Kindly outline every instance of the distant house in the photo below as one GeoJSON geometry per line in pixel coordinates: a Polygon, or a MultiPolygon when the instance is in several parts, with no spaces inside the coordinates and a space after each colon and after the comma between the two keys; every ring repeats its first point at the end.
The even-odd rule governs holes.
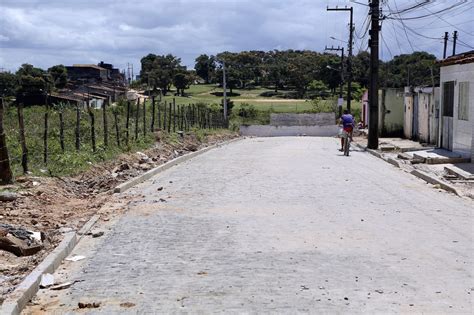
{"type": "Polygon", "coordinates": [[[68,79],[72,81],[78,81],[83,80],[91,82],[92,81],[106,81],[108,78],[108,70],[93,64],[75,64],[71,66],[66,66],[67,71],[68,79]]]}
{"type": "Polygon", "coordinates": [[[440,108],[441,118],[439,122],[439,143],[443,148],[460,153],[465,156],[470,157],[474,162],[474,50],[467,52],[452,56],[440,62],[440,83],[441,87],[440,108]]]}

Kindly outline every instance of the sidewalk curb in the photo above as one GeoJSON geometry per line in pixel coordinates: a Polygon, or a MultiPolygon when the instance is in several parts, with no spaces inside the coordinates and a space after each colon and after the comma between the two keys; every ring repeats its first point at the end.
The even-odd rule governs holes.
{"type": "MultiPolygon", "coordinates": [[[[409,171],[410,174],[423,180],[427,182],[435,185],[439,185],[443,189],[453,193],[461,197],[463,196],[456,188],[449,184],[444,182],[439,179],[428,174],[422,171],[414,169],[416,170],[409,171]]],[[[364,151],[369,153],[401,169],[402,169],[400,163],[396,160],[392,158],[386,158],[381,154],[375,150],[369,149],[357,143],[354,144],[364,151]]]]}
{"type": "Polygon", "coordinates": [[[442,181],[437,178],[430,175],[422,171],[418,170],[413,170],[409,173],[429,183],[436,185],[440,185],[440,187],[447,191],[451,192],[459,196],[462,196],[453,186],[442,181]]]}
{"type": "Polygon", "coordinates": [[[238,137],[224,142],[215,144],[197,151],[193,152],[180,156],[161,165],[142,174],[135,177],[130,180],[119,185],[112,191],[115,193],[122,193],[127,190],[138,184],[143,182],[164,171],[170,168],[183,162],[187,161],[212,149],[220,147],[243,139],[243,137],[238,137]]]}
{"type": "Polygon", "coordinates": [[[57,247],[29,274],[27,276],[5,300],[0,307],[0,315],[19,315],[28,302],[35,296],[39,289],[39,285],[41,280],[41,276],[46,273],[53,273],[59,267],[62,262],[72,251],[81,239],[92,227],[96,223],[100,217],[99,215],[95,215],[77,232],[72,232],[66,233],[63,239],[57,247]]]}

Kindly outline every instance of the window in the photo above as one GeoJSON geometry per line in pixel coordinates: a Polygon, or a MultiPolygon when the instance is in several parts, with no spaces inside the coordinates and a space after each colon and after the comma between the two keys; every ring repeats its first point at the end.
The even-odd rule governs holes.
{"type": "Polygon", "coordinates": [[[454,101],[454,81],[443,82],[443,116],[453,117],[454,101]]]}
{"type": "Polygon", "coordinates": [[[461,120],[469,120],[469,82],[459,82],[459,90],[458,111],[458,119],[461,120]]]}

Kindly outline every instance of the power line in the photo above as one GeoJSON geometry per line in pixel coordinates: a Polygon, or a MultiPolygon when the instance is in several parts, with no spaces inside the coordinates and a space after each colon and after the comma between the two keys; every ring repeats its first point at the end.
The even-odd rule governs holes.
{"type": "Polygon", "coordinates": [[[426,10],[429,12],[434,15],[439,19],[443,21],[453,27],[457,30],[466,34],[471,35],[469,36],[474,36],[474,34],[467,32],[457,27],[453,24],[449,22],[440,16],[437,15],[437,13],[434,13],[428,9],[424,7],[422,8],[426,10]]]}
{"type": "Polygon", "coordinates": [[[389,19],[406,20],[411,20],[420,19],[428,17],[430,17],[433,15],[439,14],[459,6],[466,3],[467,0],[463,0],[462,2],[455,3],[455,4],[449,7],[443,9],[436,12],[432,12],[427,9],[423,5],[422,8],[428,10],[429,13],[430,11],[430,14],[420,16],[412,17],[401,17],[400,13],[394,12],[392,12],[387,16],[384,17],[389,19]],[[393,15],[397,15],[400,17],[391,17],[392,13],[393,15]]]}
{"type": "MultiPolygon", "coordinates": [[[[403,29],[408,42],[412,50],[413,53],[415,50],[412,43],[411,42],[407,32],[405,22],[404,24],[403,20],[400,20],[401,24],[403,25],[403,29]]],[[[394,0],[394,3],[397,10],[398,10],[398,7],[396,1],[394,0]]],[[[389,9],[391,9],[388,3],[387,1],[387,5],[389,9]]]]}

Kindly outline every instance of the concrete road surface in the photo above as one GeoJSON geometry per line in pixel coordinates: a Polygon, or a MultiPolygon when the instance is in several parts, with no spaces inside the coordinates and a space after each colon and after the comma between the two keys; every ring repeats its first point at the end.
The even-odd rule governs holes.
{"type": "Polygon", "coordinates": [[[337,152],[338,140],[333,138],[294,137],[290,138],[259,138],[247,139],[213,150],[165,172],[129,192],[134,197],[129,210],[99,239],[86,238],[75,250],[74,255],[84,254],[87,258],[80,262],[66,262],[56,276],[81,281],[62,291],[41,290],[38,297],[25,313],[41,310],[50,313],[84,312],[92,314],[215,313],[377,313],[472,314],[474,289],[473,276],[473,259],[474,209],[473,202],[442,191],[366,153],[354,151],[349,158],[337,152]],[[77,309],[79,303],[101,303],[98,308],[77,309]]]}

